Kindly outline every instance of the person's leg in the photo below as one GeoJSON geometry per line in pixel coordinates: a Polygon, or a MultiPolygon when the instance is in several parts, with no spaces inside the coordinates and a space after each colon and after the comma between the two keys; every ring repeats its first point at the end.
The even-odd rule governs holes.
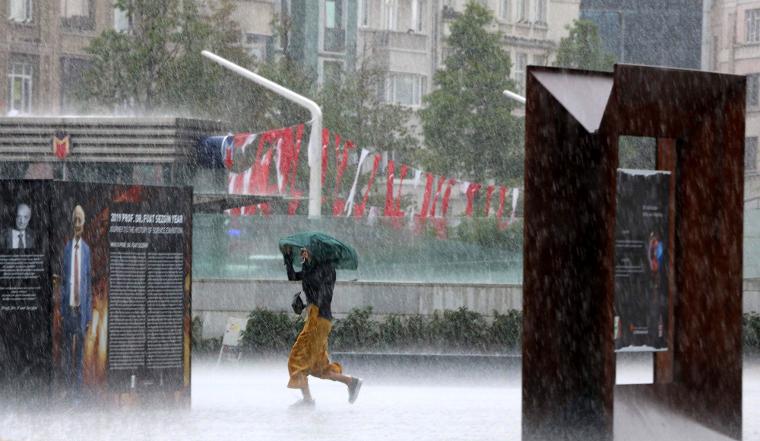
{"type": "Polygon", "coordinates": [[[83,334],[76,334],[74,342],[74,360],[73,360],[75,372],[76,389],[81,390],[83,383],[83,345],[83,339],[84,341],[83,334]]]}
{"type": "Polygon", "coordinates": [[[328,341],[332,328],[332,324],[329,320],[321,319],[318,324],[317,331],[319,345],[319,357],[316,366],[319,367],[317,376],[324,379],[340,382],[346,385],[349,393],[349,402],[353,403],[356,399],[362,384],[361,379],[343,374],[342,367],[339,363],[330,361],[328,353],[328,341]]]}
{"type": "Polygon", "coordinates": [[[333,371],[328,371],[324,376],[325,379],[327,379],[340,382],[348,386],[352,383],[353,377],[345,375],[341,373],[331,372],[333,371]]]}
{"type": "Polygon", "coordinates": [[[313,401],[312,395],[311,395],[309,386],[307,381],[304,386],[300,388],[303,398],[304,401],[313,401]]]}
{"type": "Polygon", "coordinates": [[[290,378],[288,384],[288,388],[298,389],[302,392],[303,399],[293,405],[293,407],[312,406],[314,402],[308,383],[308,375],[314,362],[314,356],[316,352],[314,349],[316,335],[314,331],[316,316],[312,306],[310,304],[306,322],[291,350],[288,360],[288,367],[290,378]]]}

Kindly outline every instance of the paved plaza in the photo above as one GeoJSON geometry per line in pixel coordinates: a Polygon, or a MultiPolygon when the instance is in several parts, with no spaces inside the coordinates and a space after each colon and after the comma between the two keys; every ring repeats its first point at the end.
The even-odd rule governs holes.
{"type": "MultiPolygon", "coordinates": [[[[404,379],[390,367],[387,374],[368,378],[355,405],[348,404],[345,388],[341,384],[317,380],[311,382],[317,405],[314,410],[291,411],[287,407],[298,398],[298,391],[285,389],[287,376],[284,360],[282,364],[254,363],[217,368],[213,364],[195,363],[193,374],[193,402],[191,410],[173,410],[111,411],[96,407],[83,410],[66,409],[38,410],[9,405],[5,400],[0,411],[0,441],[38,440],[43,441],[83,440],[144,441],[177,439],[182,441],[238,439],[295,441],[406,440],[420,441],[459,440],[520,440],[521,398],[519,371],[478,375],[472,372],[460,377],[434,375],[427,379],[419,375],[404,379]]],[[[699,441],[726,439],[706,429],[692,426],[677,417],[628,403],[616,405],[616,440],[639,439],[657,439],[699,441]],[[636,424],[619,419],[625,411],[640,418],[636,424]]],[[[760,440],[760,359],[744,363],[744,440],[760,440]]],[[[640,368],[628,366],[622,373],[624,381],[638,381],[646,376],[640,368]]]]}

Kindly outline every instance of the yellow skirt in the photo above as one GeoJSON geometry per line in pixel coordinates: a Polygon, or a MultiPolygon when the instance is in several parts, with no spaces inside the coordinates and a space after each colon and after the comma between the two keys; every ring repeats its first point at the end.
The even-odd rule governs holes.
{"type": "Polygon", "coordinates": [[[288,384],[288,388],[302,388],[308,385],[307,376],[311,375],[323,379],[328,373],[342,373],[342,366],[336,362],[330,363],[327,351],[328,339],[332,326],[331,321],[318,316],[318,307],[314,305],[307,305],[307,316],[304,326],[291,350],[288,361],[288,367],[290,378],[288,384]]]}

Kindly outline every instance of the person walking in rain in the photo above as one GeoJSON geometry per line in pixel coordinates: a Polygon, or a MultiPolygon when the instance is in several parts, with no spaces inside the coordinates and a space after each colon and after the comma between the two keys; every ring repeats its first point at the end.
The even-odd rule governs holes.
{"type": "Polygon", "coordinates": [[[307,301],[307,315],[304,325],[291,350],[288,361],[289,379],[288,388],[301,389],[303,398],[291,406],[292,408],[313,407],[315,402],[310,392],[307,375],[340,382],[348,387],[348,402],[354,404],[362,385],[362,379],[344,375],[340,363],[329,361],[327,349],[328,338],[332,328],[331,302],[336,278],[335,266],[328,262],[317,262],[307,248],[302,248],[299,253],[302,260],[302,270],[297,272],[293,269],[293,253],[291,246],[283,253],[289,281],[302,281],[302,285],[307,301]]]}

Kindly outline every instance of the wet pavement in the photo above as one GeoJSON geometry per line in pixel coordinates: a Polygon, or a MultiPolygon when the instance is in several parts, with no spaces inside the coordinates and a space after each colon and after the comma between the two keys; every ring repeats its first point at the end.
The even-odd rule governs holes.
{"type": "MultiPolygon", "coordinates": [[[[391,368],[366,379],[356,404],[347,403],[347,390],[342,384],[316,379],[311,381],[316,404],[314,409],[293,411],[288,407],[300,397],[298,391],[286,389],[287,371],[283,359],[275,364],[263,362],[217,367],[210,363],[195,363],[193,367],[192,409],[188,410],[154,409],[137,411],[94,409],[22,409],[5,406],[0,407],[0,441],[40,440],[123,440],[136,441],[180,439],[184,441],[200,440],[243,439],[300,441],[339,440],[520,440],[521,400],[519,369],[512,369],[501,373],[485,370],[481,376],[475,368],[466,375],[432,375],[427,378],[418,372],[406,372],[391,368]]],[[[691,426],[669,415],[649,413],[633,404],[617,404],[616,418],[626,411],[636,412],[645,424],[633,426],[616,420],[618,439],[634,439],[635,434],[645,434],[647,440],[659,435],[668,441],[724,439],[708,429],[691,426]]],[[[760,440],[760,359],[744,364],[744,440],[760,440]]],[[[626,374],[635,379],[636,369],[626,374]]]]}

